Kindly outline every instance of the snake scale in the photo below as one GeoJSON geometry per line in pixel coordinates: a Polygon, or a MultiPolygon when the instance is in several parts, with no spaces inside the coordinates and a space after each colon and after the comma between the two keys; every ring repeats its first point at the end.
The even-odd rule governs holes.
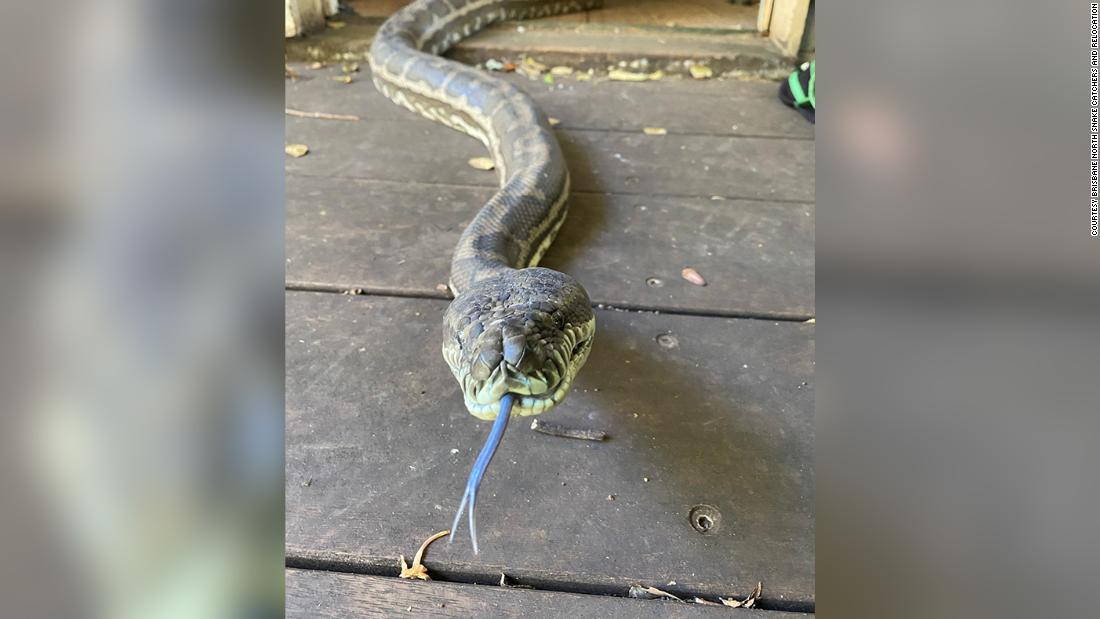
{"type": "Polygon", "coordinates": [[[477,547],[474,507],[477,489],[511,414],[534,415],[548,411],[564,398],[588,356],[595,331],[595,318],[587,292],[573,277],[537,265],[566,218],[570,179],[563,155],[548,120],[531,98],[517,87],[474,68],[438,57],[461,40],[496,22],[541,17],[594,8],[601,0],[416,0],[393,15],[378,30],[369,52],[374,86],[390,100],[433,121],[437,121],[480,140],[489,151],[500,176],[500,188],[477,213],[461,235],[452,257],[449,287],[456,296],[444,315],[442,352],[444,358],[462,389],[467,410],[475,416],[495,423],[470,475],[451,536],[468,501],[470,530],[475,554],[477,547]]]}

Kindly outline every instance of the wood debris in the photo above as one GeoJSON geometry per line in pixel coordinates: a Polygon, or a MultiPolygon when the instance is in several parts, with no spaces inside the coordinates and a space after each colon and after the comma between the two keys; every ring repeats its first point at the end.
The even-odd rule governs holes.
{"type": "Polygon", "coordinates": [[[341,21],[337,21],[328,21],[327,24],[330,27],[334,29],[341,29],[345,27],[346,23],[341,21]]]}
{"type": "Polygon", "coordinates": [[[613,69],[608,74],[609,79],[616,81],[629,81],[638,82],[662,79],[664,75],[663,71],[659,70],[651,73],[643,73],[627,71],[622,69],[613,69]]]}
{"type": "Polygon", "coordinates": [[[689,72],[694,79],[707,79],[713,76],[713,72],[711,68],[705,65],[698,64],[694,64],[689,67],[689,72]]]}
{"type": "Polygon", "coordinates": [[[646,135],[657,136],[667,135],[667,131],[665,128],[657,127],[646,127],[642,129],[646,135]]]}
{"type": "Polygon", "coordinates": [[[304,144],[287,144],[285,147],[285,153],[293,157],[299,158],[304,156],[310,152],[308,146],[304,144]]]}
{"type": "Polygon", "coordinates": [[[699,286],[706,286],[707,284],[706,280],[694,269],[690,267],[686,267],[682,269],[681,274],[684,279],[693,284],[699,286]]]}
{"type": "Polygon", "coordinates": [[[494,169],[495,165],[492,159],[485,157],[476,157],[468,160],[468,165],[476,169],[486,171],[494,169]]]}
{"type": "Polygon", "coordinates": [[[758,581],[756,586],[752,593],[743,601],[739,601],[731,598],[727,599],[719,597],[719,601],[724,605],[728,607],[736,607],[751,608],[759,598],[762,592],[762,582],[758,581]]]}
{"type": "Polygon", "coordinates": [[[343,74],[345,75],[333,76],[330,77],[332,80],[346,84],[349,84],[353,82],[353,77],[349,74],[343,74]]]}
{"type": "Polygon", "coordinates": [[[804,324],[816,324],[816,317],[804,321],[804,324]]]}
{"type": "Polygon", "coordinates": [[[431,580],[426,568],[421,562],[424,554],[428,546],[436,540],[449,534],[450,530],[445,530],[435,534],[424,541],[414,556],[412,566],[408,565],[403,555],[399,556],[401,569],[399,577],[405,579],[412,579],[431,580]]]}
{"type": "Polygon", "coordinates": [[[554,117],[550,117],[549,116],[548,121],[551,126],[555,126],[560,124],[561,123],[560,119],[554,117]]]}
{"type": "Polygon", "coordinates": [[[547,66],[534,60],[534,59],[530,57],[525,57],[523,63],[524,66],[539,73],[547,72],[547,66]]]}
{"type": "Polygon", "coordinates": [[[571,428],[535,418],[530,425],[531,429],[548,435],[585,440],[598,441],[605,440],[607,436],[605,432],[598,430],[571,428]]]}
{"type": "Polygon", "coordinates": [[[539,77],[548,70],[547,66],[527,56],[517,68],[518,72],[522,73],[528,77],[533,79],[539,77]]]}
{"type": "Polygon", "coordinates": [[[550,69],[550,73],[555,76],[566,76],[571,75],[574,71],[573,67],[565,66],[555,66],[550,69]]]}

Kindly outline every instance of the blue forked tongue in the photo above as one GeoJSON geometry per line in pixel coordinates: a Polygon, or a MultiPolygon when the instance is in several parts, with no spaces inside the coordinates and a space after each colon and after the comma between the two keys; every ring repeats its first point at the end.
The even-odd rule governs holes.
{"type": "Polygon", "coordinates": [[[499,413],[490,431],[489,435],[470,472],[463,497],[454,519],[448,541],[453,541],[464,507],[469,503],[468,516],[470,533],[474,553],[478,555],[478,548],[475,517],[475,506],[477,491],[493,456],[500,443],[508,421],[512,407],[514,396],[510,393],[503,395],[499,413]]]}

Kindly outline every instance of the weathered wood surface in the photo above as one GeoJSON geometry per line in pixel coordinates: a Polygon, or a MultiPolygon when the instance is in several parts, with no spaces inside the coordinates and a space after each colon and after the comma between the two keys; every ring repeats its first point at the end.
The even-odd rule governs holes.
{"type": "MultiPolygon", "coordinates": [[[[765,200],[810,202],[814,198],[813,141],[763,138],[683,135],[650,136],[638,133],[573,130],[557,131],[577,191],[625,193],[635,195],[702,195],[765,200]]],[[[496,186],[496,174],[475,169],[467,164],[469,158],[486,156],[485,148],[478,142],[447,127],[417,120],[351,123],[287,117],[286,140],[311,145],[310,155],[286,163],[288,173],[388,180],[415,180],[464,185],[496,186]]]]}
{"type": "MultiPolygon", "coordinates": [[[[593,353],[567,400],[547,417],[559,423],[605,430],[611,438],[600,444],[532,433],[522,419],[512,424],[485,480],[478,506],[482,553],[472,556],[465,533],[454,546],[438,541],[429,552],[427,566],[451,580],[491,581],[502,571],[543,588],[567,589],[583,582],[585,589],[620,594],[637,582],[677,593],[744,594],[759,580],[764,582],[764,603],[774,608],[808,608],[814,599],[813,420],[813,326],[798,323],[597,311],[598,331],[593,353]],[[702,503],[718,508],[721,523],[705,535],[689,524],[689,510],[702,503]]],[[[468,415],[439,351],[441,318],[446,301],[290,291],[287,295],[287,487],[287,554],[295,560],[364,571],[395,570],[399,553],[410,557],[423,539],[449,526],[467,473],[488,428],[468,415]]]]}
{"type": "MultiPolygon", "coordinates": [[[[576,276],[597,304],[730,315],[761,315],[803,318],[814,314],[813,223],[812,209],[765,202],[589,194],[576,194],[571,198],[570,215],[542,264],[576,276]],[[682,267],[692,266],[708,280],[703,288],[681,278],[682,267]]],[[[494,190],[487,187],[431,186],[404,183],[301,177],[287,179],[287,280],[297,286],[388,291],[445,297],[436,287],[448,280],[450,252],[464,226],[494,190]]]]}
{"type": "MultiPolygon", "coordinates": [[[[760,315],[801,319],[813,314],[813,203],[752,199],[713,199],[727,195],[813,197],[813,142],[806,140],[809,124],[774,101],[774,84],[670,81],[662,84],[572,83],[568,88],[550,89],[529,82],[523,86],[536,94],[551,116],[561,114],[563,127],[576,123],[561,134],[576,181],[570,216],[543,264],[576,275],[599,304],[727,315],[760,315]],[[704,275],[709,285],[697,288],[680,278],[680,269],[691,266],[704,275]],[[788,139],[738,138],[736,132],[792,136],[788,139]],[[641,130],[649,126],[665,127],[670,135],[646,136],[641,130]],[[752,146],[769,149],[762,160],[748,154],[752,146]],[[731,161],[743,167],[730,172],[731,161]]],[[[471,169],[466,160],[485,153],[478,142],[399,109],[379,96],[364,75],[350,86],[327,79],[339,70],[303,71],[303,78],[288,85],[288,106],[294,109],[356,115],[365,119],[359,122],[288,118],[288,141],[308,143],[311,155],[288,162],[287,279],[297,285],[444,296],[435,287],[446,281],[450,252],[461,230],[496,186],[496,173],[471,169]]]]}
{"type": "MultiPolygon", "coordinates": [[[[667,0],[606,0],[599,9],[528,21],[524,24],[563,23],[569,24],[590,22],[616,26],[626,25],[660,27],[696,28],[711,30],[755,30],[758,6],[754,5],[736,5],[727,0],[683,0],[674,3],[667,0]]],[[[409,3],[409,0],[349,0],[348,4],[359,16],[384,18],[409,3]]],[[[515,24],[509,24],[497,28],[515,28],[515,24]]]]}
{"type": "MultiPolygon", "coordinates": [[[[798,114],[777,102],[778,83],[754,81],[667,79],[653,82],[629,83],[596,78],[592,81],[579,81],[574,77],[558,77],[554,84],[546,84],[515,73],[492,73],[496,77],[510,81],[532,96],[547,114],[560,120],[559,129],[615,130],[641,132],[644,127],[664,127],[672,134],[720,136],[755,136],[812,139],[815,128],[798,114]]],[[[360,72],[353,75],[354,82],[347,84],[331,79],[343,75],[340,64],[312,70],[307,65],[296,63],[291,65],[300,78],[286,83],[286,103],[288,107],[360,115],[366,120],[420,121],[426,128],[433,124],[385,100],[372,85],[366,63],[360,63],[360,72]]],[[[345,131],[355,132],[354,127],[344,127],[345,131]]]]}
{"type": "Polygon", "coordinates": [[[286,571],[287,618],[367,619],[398,616],[471,618],[478,617],[538,619],[628,617],[638,619],[684,619],[730,617],[745,619],[805,619],[810,615],[750,609],[717,608],[666,601],[644,600],[437,582],[413,582],[385,577],[290,569],[286,571]]]}

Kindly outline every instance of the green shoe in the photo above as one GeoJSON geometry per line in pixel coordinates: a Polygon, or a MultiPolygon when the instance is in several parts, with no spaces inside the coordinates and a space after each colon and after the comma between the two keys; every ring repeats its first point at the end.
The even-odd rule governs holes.
{"type": "Polygon", "coordinates": [[[779,87],[779,98],[781,102],[797,110],[812,123],[815,123],[816,100],[815,93],[815,68],[816,60],[803,64],[797,71],[793,72],[785,82],[779,87]]]}

